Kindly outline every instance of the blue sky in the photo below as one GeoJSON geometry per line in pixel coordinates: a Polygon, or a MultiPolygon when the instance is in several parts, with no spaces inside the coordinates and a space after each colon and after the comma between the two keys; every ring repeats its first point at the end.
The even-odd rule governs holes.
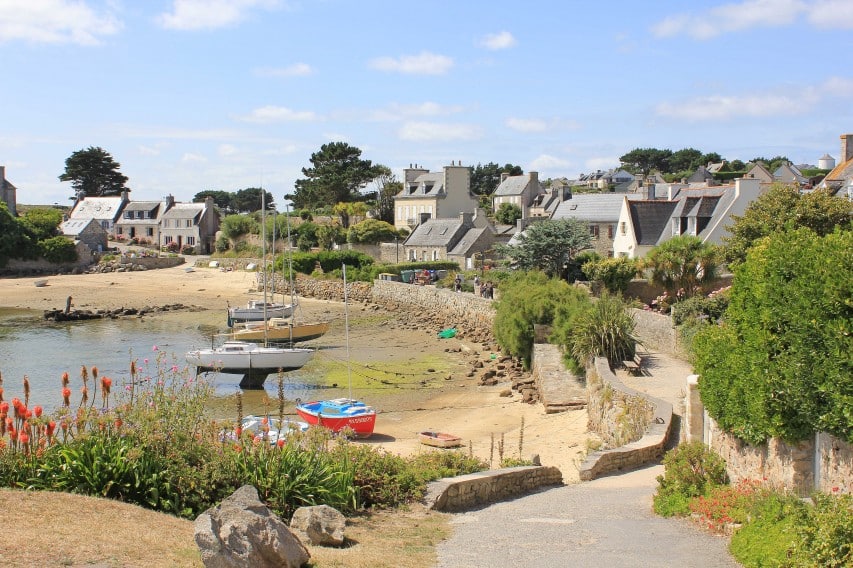
{"type": "Polygon", "coordinates": [[[853,132],[853,0],[605,1],[472,2],[435,0],[0,0],[0,162],[23,204],[68,203],[70,184],[57,181],[73,151],[98,145],[118,160],[134,199],[159,199],[170,193],[183,202],[206,189],[233,191],[263,185],[280,204],[322,143],[344,141],[363,150],[362,157],[390,167],[398,176],[411,162],[435,170],[455,160],[467,165],[491,162],[517,164],[548,179],[617,166],[619,156],[636,147],[694,148],[745,161],[757,156],[786,155],[796,163],[814,163],[826,152],[838,159],[840,134],[853,132]]]}

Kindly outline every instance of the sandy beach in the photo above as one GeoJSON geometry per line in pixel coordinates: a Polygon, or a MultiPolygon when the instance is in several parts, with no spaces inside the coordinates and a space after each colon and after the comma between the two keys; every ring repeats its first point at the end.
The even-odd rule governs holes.
{"type": "MultiPolygon", "coordinates": [[[[566,482],[577,482],[577,465],[586,451],[586,411],[575,411],[546,415],[542,406],[522,403],[520,395],[500,396],[510,385],[504,383],[489,387],[477,386],[475,377],[467,376],[472,363],[479,359],[487,363],[491,357],[480,344],[470,344],[463,337],[445,341],[422,331],[410,330],[405,325],[371,324],[370,311],[364,306],[351,304],[351,347],[364,360],[386,365],[391,358],[405,361],[406,357],[441,357],[450,371],[439,388],[425,388],[411,393],[409,402],[386,411],[380,409],[375,435],[365,442],[402,455],[435,450],[419,444],[416,433],[430,428],[460,435],[477,457],[498,465],[501,439],[504,457],[528,457],[538,453],[543,464],[560,467],[566,482]]],[[[138,308],[178,304],[205,310],[224,310],[227,304],[238,305],[245,302],[249,294],[255,294],[255,274],[241,271],[223,272],[217,269],[198,268],[190,273],[185,265],[167,269],[136,272],[48,276],[46,286],[36,288],[35,281],[46,278],[0,278],[0,307],[42,310],[64,308],[70,295],[73,309],[138,308]]],[[[301,305],[307,317],[342,318],[344,303],[303,299],[301,305]]]]}

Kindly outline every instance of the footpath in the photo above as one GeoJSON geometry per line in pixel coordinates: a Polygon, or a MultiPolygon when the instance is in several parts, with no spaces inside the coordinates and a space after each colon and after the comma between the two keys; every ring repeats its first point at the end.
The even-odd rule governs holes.
{"type": "MultiPolygon", "coordinates": [[[[740,565],[727,552],[728,538],[705,533],[696,525],[682,519],[667,519],[656,516],[652,510],[652,497],[656,488],[656,476],[663,474],[663,465],[655,465],[622,474],[604,477],[593,481],[546,490],[510,501],[498,503],[479,509],[453,515],[453,536],[437,546],[439,568],[483,568],[496,566],[628,568],[638,567],[733,568],[740,565]]],[[[689,364],[661,353],[652,353],[644,368],[644,376],[632,377],[620,371],[617,375],[629,386],[671,402],[677,410],[686,377],[691,372],[689,364]]]]}

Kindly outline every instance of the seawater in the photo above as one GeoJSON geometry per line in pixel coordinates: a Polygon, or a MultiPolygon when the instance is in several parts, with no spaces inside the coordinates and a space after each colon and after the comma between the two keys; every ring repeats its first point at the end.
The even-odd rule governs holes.
{"type": "MultiPolygon", "coordinates": [[[[61,375],[67,371],[71,380],[71,406],[79,405],[81,384],[81,367],[86,366],[91,378],[91,367],[96,366],[101,377],[108,376],[113,380],[113,391],[120,389],[129,381],[131,360],[135,362],[140,373],[152,375],[159,364],[171,372],[195,374],[193,368],[188,366],[184,358],[187,351],[211,346],[214,334],[225,331],[226,310],[190,312],[165,312],[151,316],[55,323],[44,321],[41,311],[0,309],[0,371],[3,381],[4,399],[23,398],[23,377],[27,375],[30,385],[30,405],[41,405],[47,410],[61,406],[61,375]]],[[[208,374],[215,387],[216,398],[213,403],[216,414],[234,415],[235,393],[242,392],[244,414],[262,413],[267,408],[277,413],[278,380],[274,374],[268,377],[263,390],[242,391],[239,386],[240,375],[208,374]]],[[[291,403],[299,397],[306,400],[316,397],[316,372],[312,373],[310,363],[302,369],[284,374],[285,399],[291,403]]]]}

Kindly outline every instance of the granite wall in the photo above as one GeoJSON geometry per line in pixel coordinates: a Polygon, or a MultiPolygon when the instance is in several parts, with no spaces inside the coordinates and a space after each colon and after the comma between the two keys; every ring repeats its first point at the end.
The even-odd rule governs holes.
{"type": "Polygon", "coordinates": [[[491,470],[449,478],[444,478],[428,484],[425,502],[430,509],[446,512],[456,512],[468,510],[479,506],[504,500],[531,492],[543,487],[563,485],[562,474],[558,468],[547,466],[523,466],[496,470],[491,470]]]}

